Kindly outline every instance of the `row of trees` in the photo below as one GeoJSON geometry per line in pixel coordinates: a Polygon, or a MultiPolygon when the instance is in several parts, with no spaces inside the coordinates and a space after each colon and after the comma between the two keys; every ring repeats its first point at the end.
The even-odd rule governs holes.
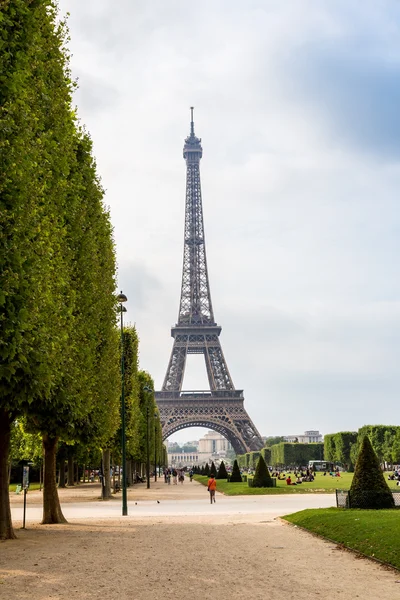
{"type": "Polygon", "coordinates": [[[333,434],[328,434],[324,436],[324,458],[329,461],[338,462],[348,466],[351,471],[354,467],[364,437],[367,435],[377,456],[380,463],[400,464],[400,426],[371,425],[365,425],[356,432],[340,432],[333,434]]]}
{"type": "MultiPolygon", "coordinates": [[[[73,83],[69,70],[69,57],[65,45],[67,34],[65,24],[58,19],[56,3],[52,0],[15,0],[2,3],[0,47],[0,157],[2,166],[0,180],[0,539],[13,538],[8,491],[11,432],[18,430],[40,437],[43,445],[44,470],[43,523],[64,522],[56,486],[57,447],[61,440],[73,451],[100,448],[106,452],[104,465],[107,473],[107,452],[119,452],[120,338],[116,322],[117,313],[115,252],[109,213],[103,201],[104,192],[98,177],[90,138],[78,121],[72,103],[73,83]]],[[[143,389],[153,387],[150,375],[137,370],[137,333],[131,328],[124,337],[127,369],[125,375],[127,401],[128,457],[143,461],[147,415],[152,418],[151,445],[159,444],[160,428],[153,395],[143,389]]]]}
{"type": "Polygon", "coordinates": [[[259,461],[261,456],[267,464],[276,466],[297,465],[307,465],[310,460],[323,460],[324,447],[323,443],[300,443],[278,442],[269,448],[265,447],[259,451],[255,451],[244,454],[237,457],[239,466],[245,468],[255,469],[259,461]]]}
{"type": "Polygon", "coordinates": [[[373,449],[381,463],[400,464],[400,427],[396,426],[372,425],[367,425],[362,427],[356,432],[347,431],[324,435],[324,443],[310,443],[312,444],[282,442],[279,437],[270,438],[271,446],[267,446],[260,450],[237,456],[238,463],[241,468],[255,469],[261,455],[267,464],[275,466],[298,465],[307,465],[310,460],[325,460],[340,463],[347,466],[348,470],[353,470],[359,453],[362,441],[366,435],[370,438],[373,449]]]}

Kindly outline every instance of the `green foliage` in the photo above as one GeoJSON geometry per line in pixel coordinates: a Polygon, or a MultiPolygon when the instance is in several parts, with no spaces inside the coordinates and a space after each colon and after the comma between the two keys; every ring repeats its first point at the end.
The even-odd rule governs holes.
{"type": "Polygon", "coordinates": [[[323,443],[292,443],[284,442],[272,446],[271,451],[271,461],[272,465],[281,466],[307,466],[310,460],[323,460],[323,443]]]}
{"type": "Polygon", "coordinates": [[[279,443],[284,442],[284,437],[282,436],[270,436],[265,439],[265,446],[270,448],[270,447],[279,443]]]}
{"type": "Polygon", "coordinates": [[[182,451],[186,453],[193,453],[197,452],[197,447],[193,445],[187,444],[185,444],[180,451],[182,451]]]}
{"type": "Polygon", "coordinates": [[[217,474],[217,470],[215,465],[213,461],[212,461],[210,469],[210,475],[213,475],[215,478],[217,474]]]}
{"type": "Polygon", "coordinates": [[[204,467],[204,475],[209,476],[210,476],[210,468],[207,462],[206,465],[204,467]]]}
{"type": "Polygon", "coordinates": [[[352,508],[378,509],[383,508],[390,508],[394,507],[394,502],[392,494],[388,486],[381,469],[379,460],[374,451],[368,436],[366,435],[363,439],[357,461],[353,479],[350,490],[350,500],[352,508]]]}
{"type": "Polygon", "coordinates": [[[221,461],[221,463],[219,467],[218,472],[216,476],[216,479],[220,480],[221,479],[227,479],[228,477],[228,476],[224,462],[225,461],[221,461]]]}
{"type": "Polygon", "coordinates": [[[242,454],[244,455],[238,455],[237,454],[236,459],[240,468],[242,468],[242,469],[246,467],[246,454],[242,454]]]}
{"type": "Polygon", "coordinates": [[[237,460],[235,459],[233,466],[231,475],[230,479],[230,483],[242,482],[242,478],[237,460]]]}
{"type": "Polygon", "coordinates": [[[256,468],[255,474],[253,480],[253,487],[259,488],[264,487],[272,487],[273,483],[268,468],[262,455],[260,455],[256,468]]]}
{"type": "Polygon", "coordinates": [[[395,443],[400,430],[400,426],[376,425],[365,425],[358,430],[357,447],[358,451],[360,449],[364,436],[368,436],[375,452],[380,462],[396,463],[400,457],[398,451],[398,447],[395,443]]]}
{"type": "Polygon", "coordinates": [[[255,469],[259,459],[261,452],[259,451],[254,451],[249,453],[249,467],[253,469],[255,469]]]}
{"type": "Polygon", "coordinates": [[[40,434],[31,434],[26,432],[24,426],[24,419],[18,419],[12,424],[11,433],[11,439],[10,458],[11,462],[16,463],[22,460],[27,460],[32,461],[36,467],[41,464],[43,456],[42,442],[40,434]]]}
{"type": "Polygon", "coordinates": [[[340,463],[346,466],[348,470],[352,470],[355,463],[353,448],[356,444],[357,440],[357,432],[339,432],[334,434],[328,434],[324,436],[324,456],[325,460],[340,463]]]}
{"type": "MultiPolygon", "coordinates": [[[[262,455],[267,465],[270,465],[271,463],[271,448],[269,447],[264,447],[261,451],[261,455],[262,455]]],[[[276,442],[279,443],[281,442],[276,442]]]]}

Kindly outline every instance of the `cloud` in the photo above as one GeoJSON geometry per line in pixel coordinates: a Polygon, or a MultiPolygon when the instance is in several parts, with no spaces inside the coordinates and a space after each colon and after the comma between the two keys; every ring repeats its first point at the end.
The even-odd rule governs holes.
{"type": "MultiPolygon", "coordinates": [[[[356,3],[340,1],[292,0],[282,3],[265,0],[205,2],[190,6],[177,0],[152,2],[95,0],[60,0],[61,11],[70,10],[72,72],[79,77],[80,90],[76,97],[80,115],[92,135],[97,161],[113,219],[119,262],[119,283],[129,299],[127,316],[139,329],[141,366],[153,374],[157,387],[161,387],[172,346],[169,327],[176,322],[180,294],[184,220],[185,174],[182,146],[189,127],[189,106],[195,104],[195,131],[203,138],[202,184],[209,276],[216,320],[223,326],[221,342],[234,383],[245,391],[245,406],[262,434],[298,433],[313,426],[326,432],[357,427],[365,422],[399,422],[397,358],[400,349],[398,256],[400,252],[400,212],[397,205],[400,183],[398,102],[399,98],[399,4],[393,1],[356,3]]],[[[203,364],[188,362],[187,385],[205,385],[203,364]]]]}

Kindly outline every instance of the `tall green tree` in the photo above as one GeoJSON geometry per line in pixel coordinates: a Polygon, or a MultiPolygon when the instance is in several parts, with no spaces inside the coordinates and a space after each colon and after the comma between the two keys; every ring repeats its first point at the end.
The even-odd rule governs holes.
{"type": "Polygon", "coordinates": [[[237,460],[235,459],[233,466],[231,475],[230,480],[231,483],[236,482],[242,482],[242,478],[237,460]]]}
{"type": "Polygon", "coordinates": [[[109,216],[103,204],[103,191],[97,178],[95,165],[91,152],[91,143],[88,137],[78,130],[74,136],[74,152],[67,181],[67,202],[64,210],[66,258],[65,279],[68,284],[65,294],[65,302],[70,306],[64,329],[67,343],[60,361],[62,369],[58,383],[52,391],[50,402],[35,400],[29,405],[29,417],[34,427],[42,433],[45,453],[45,470],[43,504],[43,523],[64,522],[58,497],[55,476],[55,466],[57,442],[61,437],[65,442],[84,441],[88,443],[111,437],[115,430],[113,418],[118,422],[118,339],[116,334],[115,259],[109,216]]]}
{"type": "Polygon", "coordinates": [[[273,483],[270,473],[264,459],[262,455],[260,455],[257,464],[253,481],[253,487],[260,487],[258,488],[267,487],[272,487],[273,483]]]}
{"type": "Polygon", "coordinates": [[[63,324],[68,313],[68,305],[65,301],[65,234],[63,210],[74,126],[74,118],[70,108],[73,85],[67,69],[67,57],[63,48],[65,31],[63,24],[56,22],[56,9],[52,0],[37,0],[33,2],[15,0],[1,3],[0,61],[0,161],[0,341],[0,539],[15,537],[11,524],[7,480],[7,469],[11,424],[17,416],[28,410],[34,398],[48,401],[60,375],[60,359],[65,343],[63,324]]]}
{"type": "Polygon", "coordinates": [[[372,509],[389,508],[394,508],[394,499],[382,472],[379,459],[375,453],[370,440],[368,436],[364,436],[361,446],[356,465],[354,475],[350,489],[350,500],[352,508],[372,509]]]}
{"type": "Polygon", "coordinates": [[[228,476],[224,462],[225,461],[221,461],[216,478],[219,479],[227,479],[228,476]]]}

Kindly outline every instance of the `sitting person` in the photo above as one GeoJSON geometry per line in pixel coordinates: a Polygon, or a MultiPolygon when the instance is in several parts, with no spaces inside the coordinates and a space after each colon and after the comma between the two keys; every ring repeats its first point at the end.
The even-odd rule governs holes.
{"type": "Polygon", "coordinates": [[[286,480],[287,485],[291,485],[292,483],[290,475],[289,474],[286,480]]]}

